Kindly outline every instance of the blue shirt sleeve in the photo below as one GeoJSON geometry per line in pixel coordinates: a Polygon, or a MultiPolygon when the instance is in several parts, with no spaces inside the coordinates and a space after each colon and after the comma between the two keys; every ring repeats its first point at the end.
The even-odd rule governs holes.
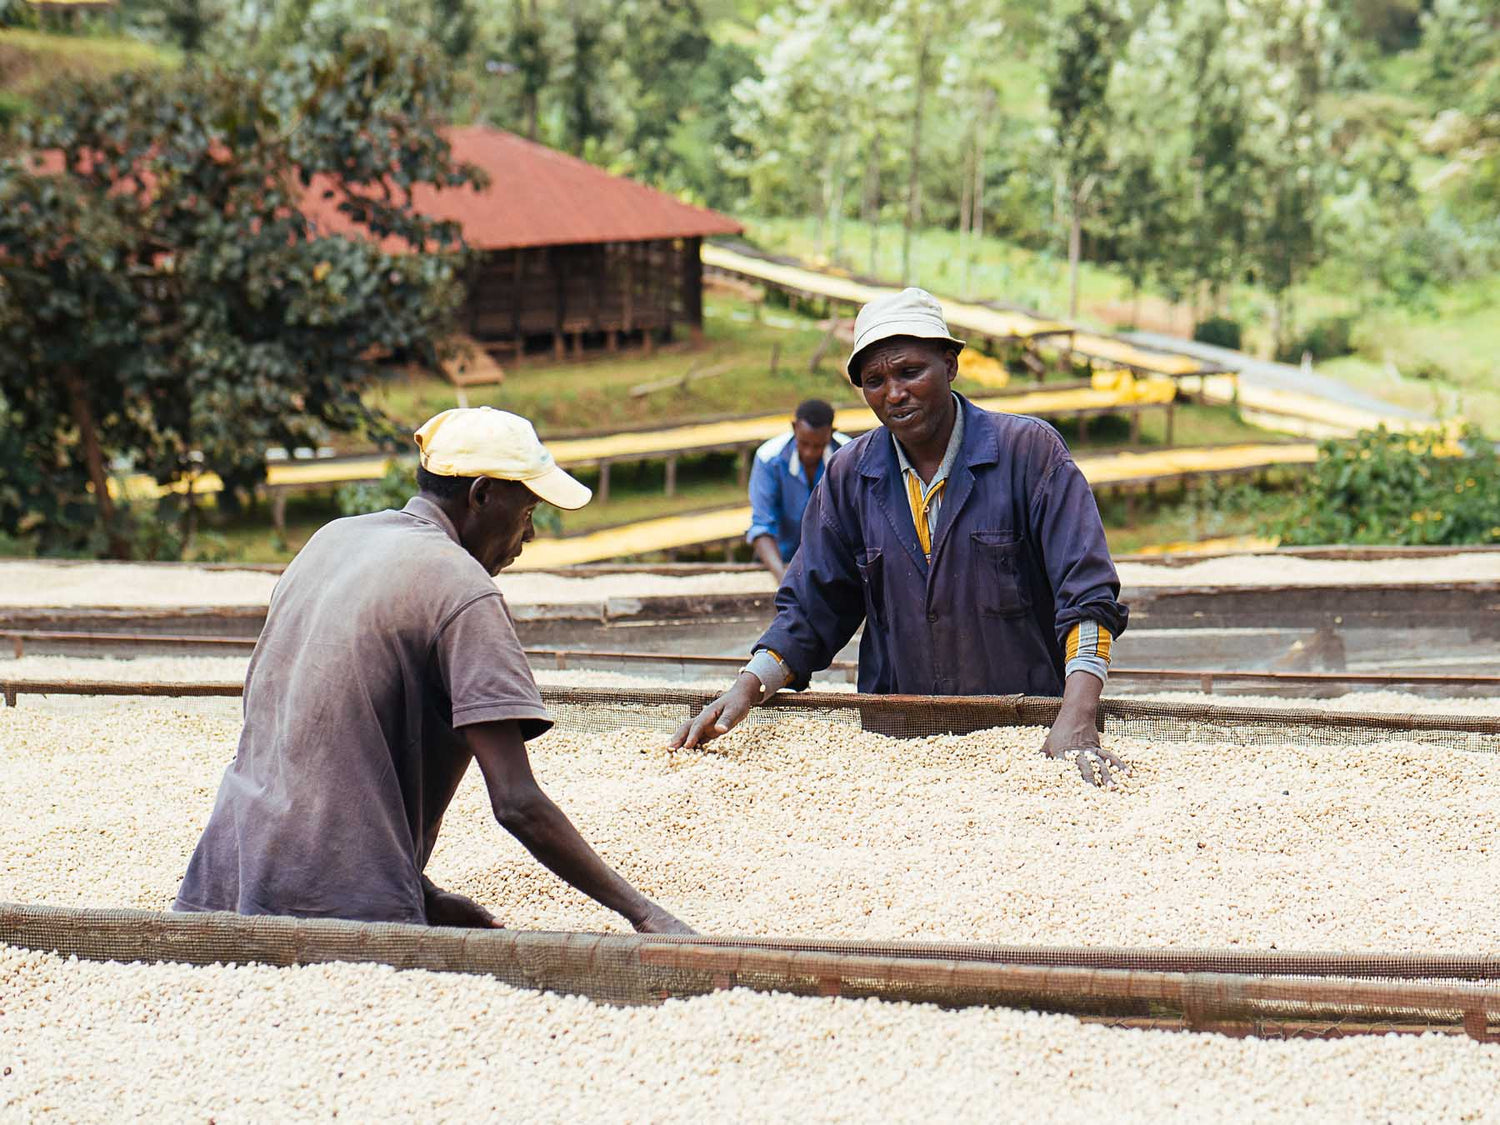
{"type": "Polygon", "coordinates": [[[749,495],[752,513],[751,525],[746,537],[748,543],[764,535],[777,538],[781,512],[781,492],[777,478],[778,461],[766,461],[756,458],[752,464],[749,485],[749,495]]]}
{"type": "Polygon", "coordinates": [[[839,526],[838,508],[827,475],[813,491],[803,517],[801,545],[790,564],[775,598],[777,617],[753,649],[769,649],[780,655],[792,675],[789,687],[799,690],[807,687],[811,674],[826,669],[864,621],[865,611],[863,582],[854,550],[839,526]]]}

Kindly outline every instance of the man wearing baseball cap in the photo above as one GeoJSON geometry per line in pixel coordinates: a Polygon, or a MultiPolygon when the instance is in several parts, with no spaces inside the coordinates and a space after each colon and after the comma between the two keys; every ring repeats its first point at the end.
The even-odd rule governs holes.
{"type": "Polygon", "coordinates": [[[1061,709],[1042,749],[1053,757],[1075,762],[1085,778],[1102,786],[1124,762],[1100,747],[1095,719],[1113,641],[1126,626],[1127,615],[1093,495],[1056,430],[1036,418],[983,411],[951,390],[963,341],[950,335],[940,304],[924,290],[911,288],[869,302],[858,315],[847,374],[883,425],[852,442],[831,462],[805,513],[800,547],[776,596],[777,616],[733,686],[676,733],[673,745],[695,747],[732,728],[753,707],[784,686],[801,689],[865,626],[859,652],[859,691],[868,693],[939,695],[1024,694],[1062,696],[1061,709]]]}
{"type": "Polygon", "coordinates": [[[242,737],[173,909],[472,926],[499,925],[486,909],[466,896],[437,888],[424,874],[445,812],[471,760],[478,761],[497,821],[557,875],[647,932],[692,932],[606,865],[534,781],[525,744],[552,726],[494,577],[533,539],[532,512],[541,500],[571,510],[589,501],[591,491],[558,467],[524,417],[482,407],[444,411],[417,430],[419,493],[400,510],[335,520],[315,533],[278,581],[246,678],[242,737]]]}

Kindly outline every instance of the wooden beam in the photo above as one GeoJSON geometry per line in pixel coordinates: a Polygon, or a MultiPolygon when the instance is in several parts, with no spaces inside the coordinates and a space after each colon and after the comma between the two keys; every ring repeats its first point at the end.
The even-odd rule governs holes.
{"type": "Polygon", "coordinates": [[[681,277],[680,300],[684,318],[689,328],[690,335],[695,344],[701,342],[703,330],[703,305],[702,284],[701,237],[684,239],[681,253],[681,277]]]}
{"type": "Polygon", "coordinates": [[[524,289],[524,255],[526,251],[518,249],[512,252],[514,258],[513,269],[513,287],[511,297],[513,327],[512,331],[516,363],[520,362],[524,353],[524,337],[522,327],[522,300],[521,295],[524,289]]]}

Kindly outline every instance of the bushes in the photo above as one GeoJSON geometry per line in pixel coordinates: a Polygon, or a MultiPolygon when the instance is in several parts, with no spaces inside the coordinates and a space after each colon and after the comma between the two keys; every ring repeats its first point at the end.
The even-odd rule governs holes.
{"type": "MultiPolygon", "coordinates": [[[[393,463],[379,481],[347,485],[337,491],[336,500],[340,513],[346,516],[371,513],[391,509],[400,509],[417,491],[415,463],[393,463]]],[[[533,512],[533,525],[539,534],[560,535],[562,528],[561,510],[542,501],[533,512]]]]}
{"type": "Polygon", "coordinates": [[[1328,442],[1284,518],[1271,528],[1287,545],[1348,544],[1442,545],[1500,543],[1500,462],[1492,445],[1470,427],[1453,436],[1435,430],[1419,434],[1395,434],[1383,429],[1361,433],[1353,442],[1328,442]]]}
{"type": "Polygon", "coordinates": [[[1202,321],[1195,326],[1192,337],[1195,341],[1236,350],[1241,349],[1242,335],[1241,325],[1237,321],[1224,317],[1215,316],[1202,321]]]}
{"type": "Polygon", "coordinates": [[[336,502],[341,515],[350,516],[402,508],[410,497],[417,493],[415,464],[392,463],[380,480],[343,486],[336,492],[336,502]]]}
{"type": "Polygon", "coordinates": [[[1309,354],[1314,361],[1321,361],[1351,354],[1354,350],[1352,338],[1356,318],[1349,316],[1332,316],[1320,319],[1312,324],[1300,339],[1295,340],[1282,347],[1277,354],[1278,360],[1288,363],[1299,363],[1304,354],[1309,354]]]}

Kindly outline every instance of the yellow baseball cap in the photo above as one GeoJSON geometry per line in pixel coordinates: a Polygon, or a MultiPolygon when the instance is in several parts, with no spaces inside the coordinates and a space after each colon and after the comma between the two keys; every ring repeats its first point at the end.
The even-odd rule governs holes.
{"type": "Polygon", "coordinates": [[[559,467],[537,435],[531,422],[518,415],[488,407],[447,409],[428,420],[414,434],[423,469],[440,476],[481,477],[522,482],[541,499],[561,509],[576,510],[588,504],[593,492],[559,467]]]}

